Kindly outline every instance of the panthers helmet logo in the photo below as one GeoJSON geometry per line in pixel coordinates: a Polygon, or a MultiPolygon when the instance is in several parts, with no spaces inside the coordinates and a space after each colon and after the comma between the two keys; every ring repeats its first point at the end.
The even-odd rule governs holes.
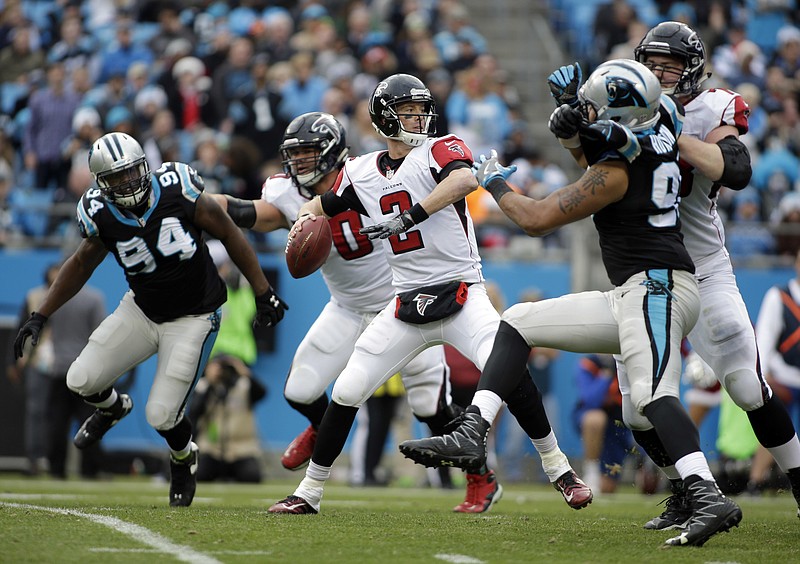
{"type": "Polygon", "coordinates": [[[617,77],[608,77],[606,80],[606,86],[608,97],[608,107],[618,107],[616,108],[633,106],[636,107],[647,107],[647,102],[642,95],[630,81],[617,77]]]}

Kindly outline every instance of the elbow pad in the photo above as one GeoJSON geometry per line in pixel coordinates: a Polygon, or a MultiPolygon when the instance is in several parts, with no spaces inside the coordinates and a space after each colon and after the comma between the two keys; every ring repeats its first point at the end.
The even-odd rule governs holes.
{"type": "Polygon", "coordinates": [[[731,135],[717,142],[722,154],[724,166],[722,175],[717,182],[722,185],[735,190],[740,190],[744,188],[749,184],[752,174],[751,161],[749,152],[746,146],[735,136],[731,135]]]}
{"type": "Polygon", "coordinates": [[[227,212],[235,224],[240,227],[250,229],[255,225],[257,217],[254,201],[250,200],[244,200],[235,198],[226,194],[227,206],[227,212]]]}

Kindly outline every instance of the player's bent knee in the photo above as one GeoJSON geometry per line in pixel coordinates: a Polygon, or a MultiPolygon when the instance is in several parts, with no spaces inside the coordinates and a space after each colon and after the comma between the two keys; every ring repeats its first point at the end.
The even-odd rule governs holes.
{"type": "Polygon", "coordinates": [[[166,405],[155,402],[148,402],[145,409],[146,419],[149,425],[158,431],[166,431],[174,427],[177,416],[177,412],[173,409],[166,405]]]}
{"type": "Polygon", "coordinates": [[[723,384],[728,394],[736,405],[745,411],[752,411],[763,406],[765,402],[764,396],[761,384],[755,372],[748,370],[739,370],[726,375],[723,384]]]}
{"type": "Polygon", "coordinates": [[[288,400],[299,404],[308,405],[318,398],[324,393],[331,381],[323,381],[319,373],[311,367],[307,365],[301,365],[292,368],[284,388],[284,397],[288,400]]]}
{"type": "Polygon", "coordinates": [[[89,396],[102,390],[105,386],[98,385],[99,379],[97,375],[93,374],[91,368],[81,361],[80,357],[73,362],[68,371],[66,379],[66,386],[72,391],[82,396],[89,396]]]}
{"type": "Polygon", "coordinates": [[[360,370],[350,370],[342,373],[337,380],[331,394],[331,400],[340,405],[347,407],[360,407],[363,403],[371,395],[374,380],[370,378],[367,372],[360,370]]]}
{"type": "Polygon", "coordinates": [[[416,417],[427,418],[433,417],[437,413],[439,402],[439,389],[437,388],[435,390],[419,389],[407,390],[407,399],[413,413],[416,417]]]}

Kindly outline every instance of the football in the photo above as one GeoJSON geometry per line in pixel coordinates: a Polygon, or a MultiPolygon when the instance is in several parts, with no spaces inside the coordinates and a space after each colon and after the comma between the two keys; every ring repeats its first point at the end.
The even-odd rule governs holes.
{"type": "Polygon", "coordinates": [[[327,259],[330,252],[332,241],[332,233],[327,218],[320,216],[306,219],[292,227],[285,251],[288,269],[293,278],[302,278],[311,274],[321,267],[327,259]]]}

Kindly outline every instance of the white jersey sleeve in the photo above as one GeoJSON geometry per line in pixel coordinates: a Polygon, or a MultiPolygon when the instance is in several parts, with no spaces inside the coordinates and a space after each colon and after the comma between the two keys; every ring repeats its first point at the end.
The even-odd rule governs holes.
{"type": "MultiPolygon", "coordinates": [[[[378,312],[395,296],[391,283],[391,270],[382,249],[359,232],[367,219],[353,210],[335,215],[329,221],[333,236],[332,250],[321,270],[325,282],[333,299],[343,307],[355,312],[378,312]]],[[[266,179],[262,189],[262,198],[280,210],[282,214],[291,221],[295,219],[302,205],[308,201],[297,189],[289,176],[279,174],[266,179]]]]}
{"type": "MultiPolygon", "coordinates": [[[[719,253],[727,254],[725,247],[724,225],[717,211],[718,186],[708,178],[696,172],[687,163],[682,162],[682,178],[680,213],[685,245],[697,269],[696,275],[701,278],[706,274],[703,270],[704,263],[719,253]]],[[[684,106],[686,112],[682,134],[703,140],[716,128],[725,125],[735,126],[741,135],[748,131],[749,108],[741,96],[734,92],[722,89],[711,89],[702,92],[684,106]]]]}
{"type": "MultiPolygon", "coordinates": [[[[482,281],[481,262],[472,221],[465,202],[461,200],[437,212],[405,233],[385,239],[382,243],[392,269],[394,287],[397,292],[409,291],[423,286],[458,280],[474,283],[482,281]]],[[[397,170],[382,170],[379,165],[382,152],[371,153],[348,161],[334,189],[337,195],[351,194],[356,197],[364,210],[375,223],[387,221],[420,202],[437,187],[439,174],[452,161],[472,162],[472,154],[462,140],[453,135],[440,138],[429,139],[422,145],[411,150],[397,170]]]]}

